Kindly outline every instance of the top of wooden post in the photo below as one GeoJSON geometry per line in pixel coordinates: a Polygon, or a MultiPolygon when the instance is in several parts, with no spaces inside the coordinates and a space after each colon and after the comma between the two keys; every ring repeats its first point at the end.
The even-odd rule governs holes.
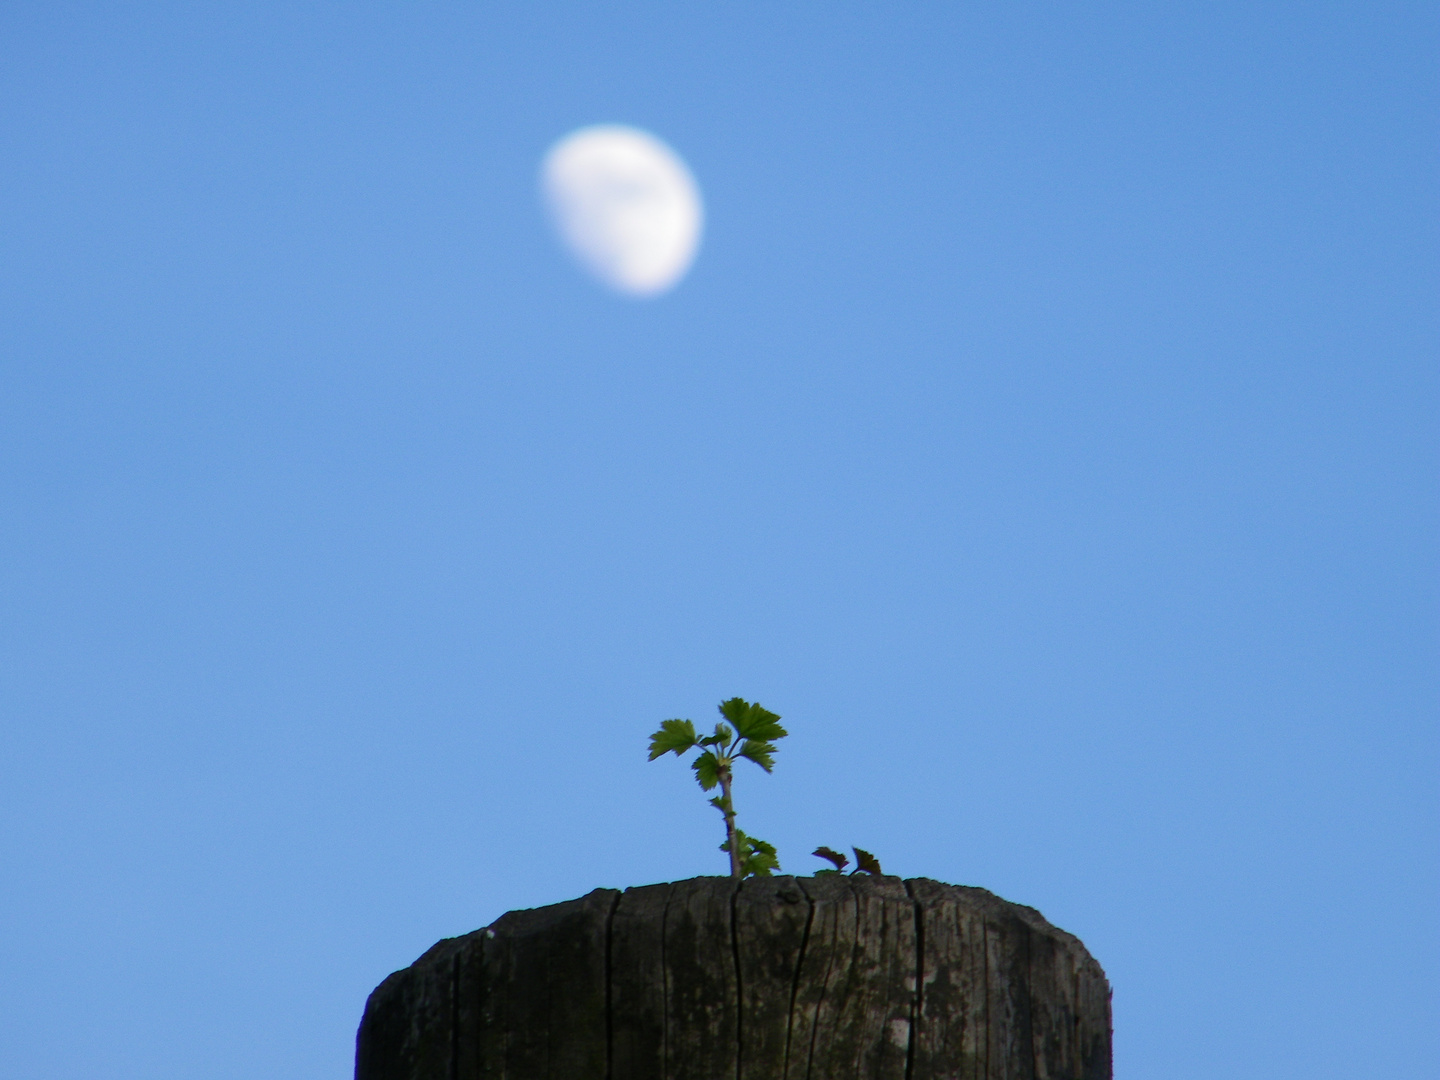
{"type": "Polygon", "coordinates": [[[620,890],[600,889],[568,903],[508,913],[483,930],[440,942],[408,968],[390,975],[370,996],[357,1038],[356,1080],[947,1080],[1111,1080],[1110,991],[1103,972],[1078,939],[1050,924],[1036,910],[1010,903],[983,889],[891,877],[821,875],[811,878],[700,878],[620,890]]]}

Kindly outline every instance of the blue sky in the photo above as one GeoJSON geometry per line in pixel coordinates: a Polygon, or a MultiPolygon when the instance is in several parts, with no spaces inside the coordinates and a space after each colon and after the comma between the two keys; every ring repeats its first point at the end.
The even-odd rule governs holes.
{"type": "Polygon", "coordinates": [[[741,825],[777,844],[785,869],[810,873],[816,844],[869,847],[891,872],[983,886],[1038,909],[1090,945],[1113,984],[1119,1078],[1431,1078],[1440,1055],[1440,737],[1437,733],[1437,15],[1433,4],[947,5],[139,5],[10,3],[0,13],[0,844],[0,1073],[16,1079],[346,1077],[367,992],[439,938],[585,891],[724,871],[717,817],[675,761],[645,764],[645,736],[670,715],[709,721],[721,697],[759,698],[791,728],[774,775],[737,778],[741,825]],[[620,300],[578,273],[549,233],[535,187],[541,154],[565,131],[603,121],[652,129],[686,157],[707,199],[706,241],[689,279],[658,301],[620,300]]]}

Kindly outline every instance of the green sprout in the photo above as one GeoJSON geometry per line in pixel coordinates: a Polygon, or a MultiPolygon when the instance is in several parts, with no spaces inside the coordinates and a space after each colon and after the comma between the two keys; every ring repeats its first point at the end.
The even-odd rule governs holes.
{"type": "MultiPolygon", "coordinates": [[[[843,873],[845,867],[850,861],[848,856],[822,845],[811,854],[829,861],[834,865],[834,869],[826,869],[815,871],[817,875],[843,873]]],[[[883,872],[877,858],[868,851],[856,847],[851,849],[856,853],[857,867],[851,874],[864,873],[876,876],[882,876],[883,872]]]]}
{"type": "Polygon", "coordinates": [[[768,876],[779,869],[776,848],[765,841],[747,835],[736,826],[732,794],[732,766],[738,758],[748,759],[769,773],[773,768],[774,742],[788,734],[779,723],[780,717],[758,705],[736,697],[723,702],[718,706],[723,720],[717,723],[713,735],[699,737],[692,722],[687,719],[666,719],[651,737],[649,756],[650,762],[671,751],[679,758],[692,749],[700,748],[701,752],[691,763],[698,782],[705,792],[720,786],[721,795],[709,800],[724,816],[726,839],[719,849],[728,853],[731,876],[738,879],[753,875],[768,876]]]}

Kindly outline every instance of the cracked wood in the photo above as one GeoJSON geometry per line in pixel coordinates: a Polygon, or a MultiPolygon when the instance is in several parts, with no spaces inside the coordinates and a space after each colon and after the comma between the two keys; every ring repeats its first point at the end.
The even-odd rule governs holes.
{"type": "Polygon", "coordinates": [[[1111,1052],[1109,988],[1103,973],[1078,939],[1050,925],[1036,912],[975,889],[929,881],[823,875],[815,878],[703,878],[625,890],[598,890],[576,901],[506,915],[486,929],[437,944],[410,967],[387,978],[370,996],[357,1036],[356,1080],[978,1080],[1110,1080],[1111,1052]]]}

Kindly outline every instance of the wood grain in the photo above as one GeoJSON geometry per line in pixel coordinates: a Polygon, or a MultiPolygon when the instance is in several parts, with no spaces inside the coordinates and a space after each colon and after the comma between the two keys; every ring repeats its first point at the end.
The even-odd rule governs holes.
{"type": "Polygon", "coordinates": [[[1110,990],[1103,972],[1078,939],[1048,924],[1039,913],[977,889],[918,879],[822,875],[812,878],[705,878],[625,890],[599,890],[569,903],[508,914],[481,931],[440,942],[412,965],[386,979],[370,996],[357,1036],[356,1080],[1111,1080],[1110,990]]]}

